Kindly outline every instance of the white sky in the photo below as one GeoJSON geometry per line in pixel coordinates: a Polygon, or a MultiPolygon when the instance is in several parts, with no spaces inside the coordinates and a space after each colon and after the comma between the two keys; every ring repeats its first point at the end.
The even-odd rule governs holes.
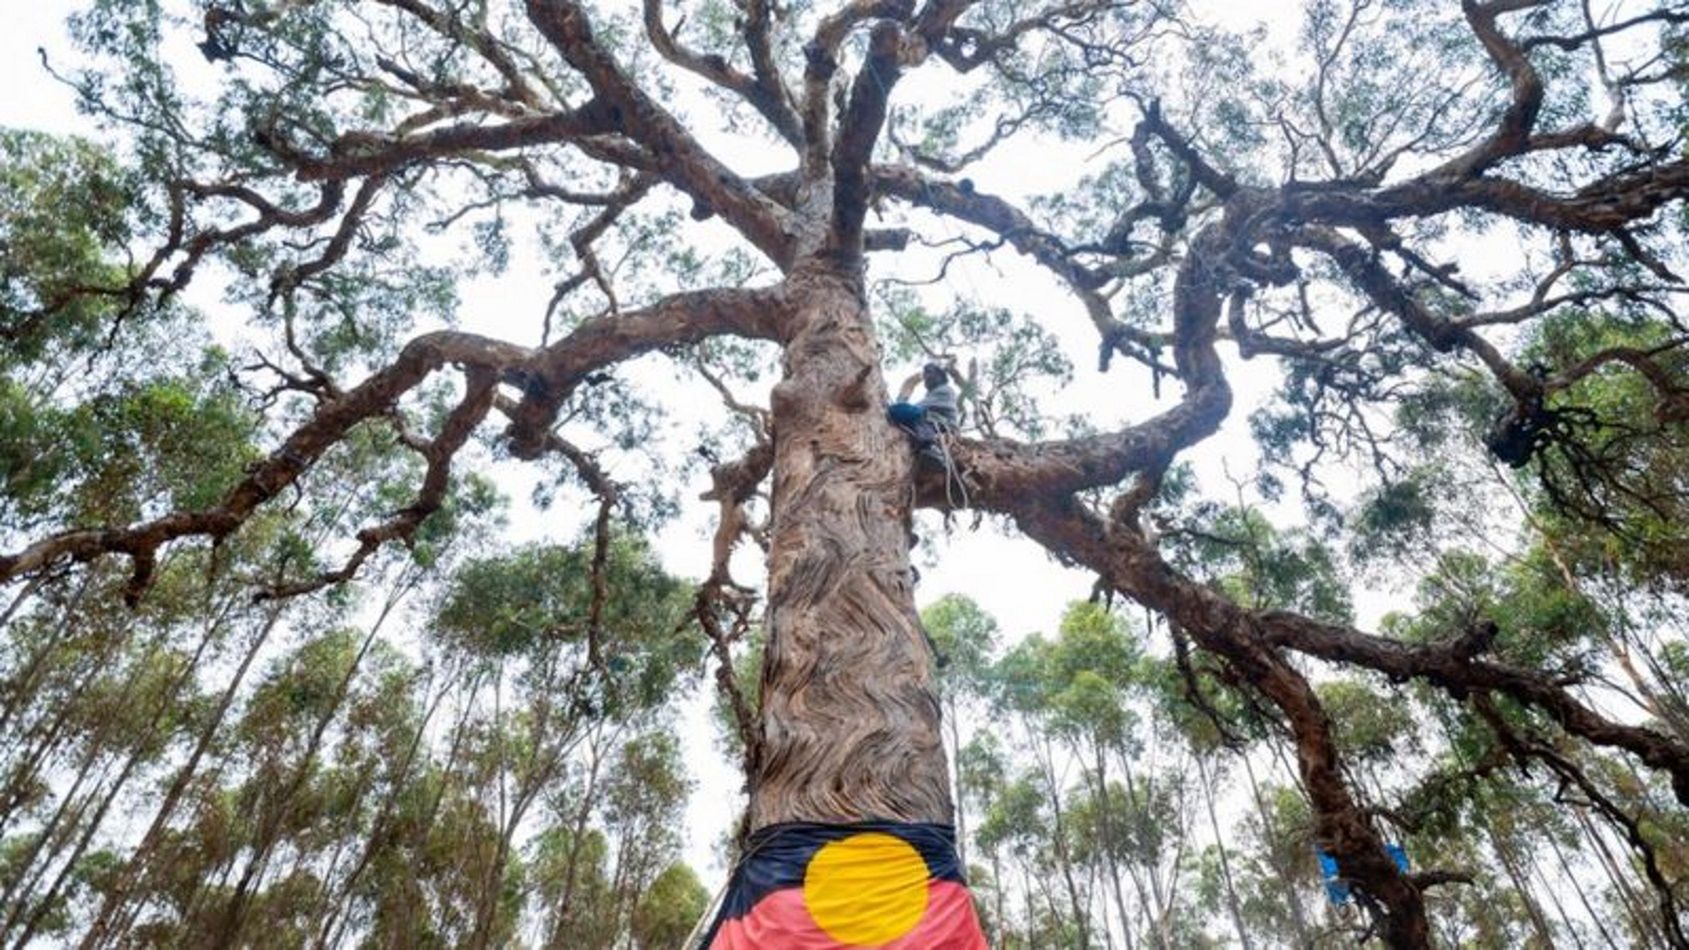
{"type": "MultiPolygon", "coordinates": [[[[1009,643],[1035,630],[1051,630],[1065,605],[1090,593],[1091,575],[1058,566],[1036,545],[987,530],[968,531],[969,518],[961,516],[936,565],[925,564],[917,597],[922,606],[951,591],[970,595],[999,620],[1009,643]]],[[[1006,250],[985,262],[972,259],[954,265],[947,292],[1032,313],[1060,336],[1075,367],[1075,385],[1061,397],[1068,405],[1098,407],[1097,424],[1142,419],[1171,405],[1178,395],[1177,383],[1168,382],[1161,404],[1147,403],[1148,390],[1121,359],[1106,377],[1095,371],[1096,336],[1079,306],[1044,274],[1006,250]]],[[[45,47],[56,63],[70,63],[75,58],[60,25],[64,15],[81,4],[8,1],[0,51],[0,125],[93,135],[91,124],[75,113],[72,95],[44,73],[35,47],[45,47]]],[[[714,684],[708,677],[682,708],[681,723],[698,787],[688,811],[686,856],[713,890],[725,871],[712,851],[736,812],[742,780],[734,764],[716,752],[709,710],[714,684]]],[[[530,262],[516,261],[508,273],[469,282],[461,287],[460,326],[529,343],[533,341],[552,283],[530,262]]],[[[1213,498],[1231,498],[1223,470],[1246,479],[1257,465],[1257,452],[1247,430],[1247,414],[1276,383],[1277,373],[1266,361],[1230,366],[1238,403],[1221,433],[1188,454],[1213,498]]],[[[1044,144],[1010,149],[970,172],[982,190],[1013,196],[1056,190],[1101,167],[1102,158],[1086,160],[1091,147],[1052,151],[1044,144]]],[[[661,535],[660,550],[670,570],[695,578],[708,572],[710,512],[695,506],[661,535]]],[[[1206,0],[1194,6],[1238,25],[1242,18],[1272,17],[1278,33],[1300,4],[1206,0]]],[[[532,471],[509,479],[505,487],[519,506],[512,519],[517,540],[554,531],[554,522],[523,516],[520,508],[535,475],[532,471]]],[[[212,314],[228,309],[216,299],[215,281],[203,281],[191,288],[188,300],[212,314]]],[[[697,402],[680,397],[669,430],[682,435],[697,423],[697,402]]],[[[655,392],[674,391],[672,370],[650,359],[642,375],[655,392]]],[[[1368,596],[1360,605],[1364,620],[1378,616],[1390,600],[1368,596]]],[[[940,536],[936,515],[924,513],[916,530],[925,536],[940,536]]],[[[923,73],[916,73],[899,90],[899,96],[919,95],[923,73]]],[[[740,580],[759,583],[755,564],[747,559],[738,567],[740,580]]],[[[693,499],[708,486],[701,480],[682,491],[682,499],[693,499]]],[[[887,367],[893,385],[911,368],[887,367]]]]}

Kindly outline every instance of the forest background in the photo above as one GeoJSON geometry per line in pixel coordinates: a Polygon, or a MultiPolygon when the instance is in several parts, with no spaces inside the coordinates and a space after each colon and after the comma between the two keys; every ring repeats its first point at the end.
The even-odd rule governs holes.
{"type": "MultiPolygon", "coordinates": [[[[670,946],[693,925],[727,867],[743,749],[713,676],[722,646],[691,623],[693,586],[712,572],[711,466],[738,426],[755,426],[767,361],[732,351],[649,358],[601,384],[602,397],[579,410],[599,436],[585,451],[620,486],[628,524],[598,550],[591,489],[508,461],[491,438],[470,442],[444,505],[407,548],[370,550],[354,584],[327,582],[347,538],[404,504],[422,469],[391,437],[356,438],[323,465],[322,496],[301,495],[216,553],[189,549],[162,560],[137,607],[122,563],[35,577],[7,592],[5,790],[0,799],[6,940],[98,941],[123,931],[165,945],[193,932],[231,941],[670,946]]],[[[1094,589],[1095,578],[964,514],[920,520],[924,623],[950,662],[940,674],[964,851],[997,946],[1269,946],[1353,942],[1370,918],[1326,901],[1291,745],[1259,704],[1203,669],[1207,691],[1188,691],[1166,623],[1094,589]]],[[[1233,372],[1238,406],[1217,434],[1184,455],[1156,529],[1180,564],[1235,600],[1424,639],[1478,616],[1496,617],[1510,658],[1573,674],[1590,703],[1616,719],[1681,733],[1688,663],[1670,517],[1646,543],[1627,547],[1572,519],[1559,524],[1534,481],[1474,452],[1463,466],[1443,446],[1480,443],[1492,407],[1455,371],[1380,415],[1405,446],[1398,468],[1346,457],[1298,485],[1297,377],[1253,362],[1233,372]],[[1561,548],[1586,543],[1607,551],[1588,575],[1561,548]]],[[[1314,677],[1357,787],[1419,864],[1463,878],[1429,892],[1438,935],[1452,945],[1678,946],[1688,841],[1668,782],[1621,759],[1573,751],[1610,810],[1553,768],[1520,772],[1421,687],[1335,670],[1314,677]]],[[[98,306],[8,359],[5,536],[27,540],[45,525],[116,522],[205,502],[268,444],[262,411],[287,400],[288,367],[261,362],[282,342],[274,325],[251,328],[240,314],[269,305],[242,279],[270,262],[233,257],[110,347],[98,306]]],[[[1174,403],[1139,365],[1099,372],[1087,318],[1039,269],[951,224],[940,240],[874,270],[895,374],[934,354],[957,355],[973,381],[974,416],[1027,436],[1110,427],[1174,403]]],[[[27,46],[74,63],[55,9],[30,9],[31,28],[8,31],[8,111],[5,148],[9,193],[41,204],[7,208],[50,252],[7,274],[15,286],[123,267],[126,145],[89,124],[27,46]]],[[[518,209],[384,240],[412,255],[399,276],[376,268],[353,276],[379,287],[358,320],[313,329],[330,371],[359,365],[415,319],[504,333],[539,321],[559,279],[545,257],[568,242],[518,209]]],[[[645,222],[620,281],[754,280],[760,271],[716,222],[691,223],[677,200],[645,222]]],[[[1099,135],[1009,142],[970,171],[979,188],[1019,198],[1090,186],[1109,174],[1099,135]]],[[[1218,21],[1286,78],[1346,20],[1386,31],[1394,6],[1314,4],[1252,26],[1223,5],[1196,5],[1191,22],[1218,21]]],[[[1448,237],[1466,281],[1506,283],[1514,269],[1504,236],[1448,237]]],[[[163,50],[185,89],[215,89],[219,72],[180,27],[163,50]]],[[[1681,496],[1681,431],[1666,427],[1652,474],[1681,496]]],[[[1506,339],[1514,353],[1587,347],[1570,328],[1506,339]]],[[[1654,127],[1681,130],[1682,92],[1645,90],[1654,127]]],[[[1650,245],[1669,262],[1681,257],[1682,208],[1669,206],[1650,245]]],[[[754,637],[730,651],[741,694],[754,694],[754,637]]],[[[1597,400],[1636,412],[1647,399],[1602,376],[1597,400]]],[[[1635,297],[1672,310],[1677,290],[1634,282],[1635,297]]],[[[442,390],[414,407],[444,419],[452,396],[442,390]]],[[[1672,50],[1670,28],[1655,28],[1636,48],[1672,50]]],[[[760,572],[754,549],[732,562],[741,579],[760,572]]],[[[755,149],[733,156],[758,173],[755,149]]]]}

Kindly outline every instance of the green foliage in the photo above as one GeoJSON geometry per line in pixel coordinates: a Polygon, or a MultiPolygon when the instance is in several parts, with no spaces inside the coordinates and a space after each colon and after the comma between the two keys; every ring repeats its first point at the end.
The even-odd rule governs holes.
{"type": "MultiPolygon", "coordinates": [[[[1685,215],[1669,206],[1640,228],[1570,230],[1519,241],[1520,267],[1497,278],[1464,257],[1516,239],[1469,208],[1344,227],[1448,335],[1427,334],[1370,298],[1300,237],[1293,197],[1385,188],[1482,142],[1507,87],[1461,9],[1429,0],[1309,0],[1285,45],[1265,30],[1158,20],[1166,6],[978,0],[936,58],[982,55],[946,97],[905,82],[874,161],[922,169],[975,199],[1059,152],[1076,167],[1008,230],[913,235],[916,267],[874,265],[870,290],[891,364],[955,358],[973,435],[1035,439],[1159,414],[1178,385],[1147,366],[1117,368],[1099,405],[1071,405],[1075,352],[1038,299],[1023,312],[970,286],[971,275],[1043,248],[1107,341],[1117,320],[1148,360],[1189,360],[1169,339],[1176,266],[1206,262],[1199,228],[1238,209],[1197,186],[1188,152],[1127,132],[1154,99],[1193,151],[1243,184],[1264,225],[1216,274],[1232,297],[1223,359],[1273,357],[1266,404],[1239,408],[1264,461],[1225,505],[1213,500],[1209,459],[1175,466],[1150,510],[1159,552],[1239,606],[1350,624],[1374,579],[1415,600],[1380,626],[1406,650],[1497,626],[1478,658],[1576,686],[1570,695],[1674,741],[1689,735],[1683,599],[1689,592],[1689,451],[1682,394],[1612,354],[1626,346],[1671,381],[1689,374],[1673,295],[1685,215]],[[1519,472],[1495,471],[1484,438],[1517,405],[1455,331],[1479,332],[1538,382],[1561,376],[1542,408],[1566,423],[1519,472]],[[1470,320],[1566,258],[1577,263],[1557,290],[1589,296],[1526,319],[1470,320]],[[1035,132],[1006,166],[976,161],[980,144],[1035,132]],[[1295,271],[1259,279],[1241,264],[1295,271]],[[1282,503],[1294,478],[1303,511],[1282,503]]],[[[360,530],[412,509],[429,439],[462,397],[455,363],[357,426],[239,529],[166,547],[138,608],[121,606],[130,564],[68,557],[0,602],[0,934],[10,943],[672,947],[701,912],[706,889],[678,855],[689,780],[671,709],[705,660],[689,591],[636,532],[674,513],[688,478],[768,432],[757,413],[677,425],[649,366],[606,368],[572,384],[555,433],[591,450],[624,486],[627,520],[600,566],[591,538],[502,542],[501,453],[475,441],[457,459],[442,508],[322,595],[279,605],[251,594],[341,569],[360,530]]],[[[671,180],[631,209],[606,196],[665,177],[685,156],[617,136],[430,153],[443,132],[531,126],[549,103],[606,103],[513,5],[92,0],[70,22],[82,58],[54,64],[116,146],[0,129],[0,533],[8,542],[214,508],[292,433],[421,333],[457,321],[459,304],[538,279],[558,286],[557,299],[517,302],[512,343],[548,342],[675,290],[765,285],[774,265],[724,234],[719,211],[671,180]],[[399,143],[413,150],[375,174],[318,169],[399,143]],[[606,148],[636,156],[621,169],[593,160],[606,148]]],[[[1156,946],[1321,945],[1358,936],[1353,919],[1322,912],[1313,855],[1319,825],[1298,783],[1309,766],[1243,668],[1199,653],[1182,667],[1163,627],[1096,603],[1071,605],[1052,634],[1004,642],[994,619],[960,594],[927,608],[965,840],[996,947],[1156,946]]],[[[1362,813],[1427,869],[1472,870],[1472,886],[1428,890],[1448,945],[1598,944],[1578,916],[1639,945],[1655,942],[1634,897],[1649,885],[1571,786],[1518,766],[1462,695],[1293,660],[1313,685],[1362,813]],[[1546,924],[1543,903],[1577,896],[1596,908],[1546,924]]],[[[1626,85],[1625,143],[1482,169],[1546,204],[1606,168],[1645,179],[1647,159],[1682,151],[1683,29],[1665,27],[1652,81],[1626,85]]],[[[585,4],[611,54],[705,143],[740,136],[731,162],[780,204],[789,155],[765,164],[772,132],[748,104],[673,81],[635,4],[585,4]]],[[[1688,830],[1662,779],[1565,740],[1556,722],[1503,702],[1502,719],[1585,771],[1624,811],[1678,893],[1689,873],[1688,830]]],[[[1555,38],[1589,29],[1576,3],[1505,11],[1549,91],[1532,109],[1540,130],[1590,130],[1609,66],[1555,38]]],[[[707,340],[652,353],[756,402],[782,370],[774,343],[707,340]]],[[[679,46],[753,76],[743,2],[656,4],[679,46]]],[[[807,38],[838,3],[773,3],[772,59],[796,75],[817,65],[807,38]]],[[[762,643],[749,633],[728,671],[756,706],[762,643]]],[[[571,481],[546,468],[531,501],[556,512],[577,501],[571,481]]],[[[875,228],[930,224],[871,194],[875,228]]],[[[860,34],[841,48],[841,80],[865,53],[860,34]]]]}
{"type": "Polygon", "coordinates": [[[999,630],[995,619],[970,598],[957,594],[947,594],[921,611],[921,622],[934,644],[938,655],[945,659],[939,673],[947,687],[967,696],[978,696],[988,688],[991,657],[997,650],[999,630]]]}
{"type": "Polygon", "coordinates": [[[1362,764],[1383,764],[1418,750],[1418,730],[1403,694],[1380,691],[1375,684],[1353,680],[1334,680],[1318,684],[1317,693],[1321,704],[1333,723],[1339,748],[1354,762],[1362,764]]]}
{"type": "Polygon", "coordinates": [[[123,289],[128,277],[123,268],[110,262],[130,237],[128,214],[134,184],[107,152],[85,140],[60,138],[23,130],[0,128],[0,270],[0,375],[42,358],[71,359],[104,343],[109,322],[127,301],[123,289]]]}
{"type": "Polygon", "coordinates": [[[708,907],[709,894],[689,865],[676,863],[667,867],[654,879],[634,910],[631,922],[631,933],[638,946],[650,950],[680,946],[708,907]]]}
{"type": "Polygon", "coordinates": [[[1321,619],[1342,622],[1350,620],[1353,610],[1349,583],[1329,547],[1305,529],[1282,531],[1274,527],[1260,510],[1253,508],[1227,508],[1207,513],[1198,526],[1176,537],[1173,558],[1199,576],[1206,576],[1221,593],[1247,607],[1291,610],[1321,619]]]}
{"type": "Polygon", "coordinates": [[[703,639],[681,627],[690,607],[688,588],[663,571],[644,542],[628,535],[610,539],[604,574],[605,596],[594,633],[593,546],[529,545],[494,557],[469,560],[456,571],[441,602],[435,628],[444,643],[474,658],[495,661],[518,657],[541,658],[564,648],[583,664],[590,636],[598,639],[604,665],[602,681],[604,708],[647,708],[660,704],[683,673],[696,667],[703,653],[703,639]]]}

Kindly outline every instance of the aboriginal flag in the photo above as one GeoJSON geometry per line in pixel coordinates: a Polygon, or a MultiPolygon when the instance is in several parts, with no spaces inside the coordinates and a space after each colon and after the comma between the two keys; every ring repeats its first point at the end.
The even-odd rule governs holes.
{"type": "Polygon", "coordinates": [[[986,950],[987,946],[956,856],[953,830],[949,825],[889,822],[866,822],[847,824],[784,823],[756,831],[731,880],[721,910],[700,946],[706,950],[840,950],[844,948],[882,948],[886,950],[986,950]]]}

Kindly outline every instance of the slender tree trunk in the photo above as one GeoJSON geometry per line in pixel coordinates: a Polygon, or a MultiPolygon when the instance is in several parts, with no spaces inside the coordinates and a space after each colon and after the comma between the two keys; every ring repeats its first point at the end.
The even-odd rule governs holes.
{"type": "Polygon", "coordinates": [[[966,800],[959,761],[960,745],[957,708],[954,696],[950,695],[945,698],[944,722],[950,737],[949,753],[953,780],[956,830],[956,843],[958,863],[965,873],[967,868],[966,850],[967,846],[966,800]]]}
{"type": "MultiPolygon", "coordinates": [[[[216,638],[236,601],[230,598],[210,617],[190,659],[166,686],[157,702],[145,716],[143,729],[133,738],[133,746],[116,778],[102,795],[96,790],[78,808],[76,817],[67,830],[68,834],[81,824],[82,832],[51,886],[38,900],[34,911],[24,922],[24,930],[17,947],[26,945],[43,919],[46,912],[99,829],[104,817],[135,769],[146,755],[147,746],[154,738],[170,705],[197,672],[204,655],[216,638]],[[82,813],[95,797],[101,799],[92,819],[83,826],[82,813]]],[[[131,683],[135,683],[164,646],[165,634],[158,634],[148,645],[131,673],[131,683]]],[[[104,739],[105,729],[99,729],[89,740],[91,749],[97,749],[104,739]]],[[[8,932],[19,917],[15,907],[1,928],[8,932]]],[[[55,816],[55,823],[62,814],[62,809],[55,816]]]]}
{"type": "Polygon", "coordinates": [[[1602,917],[1590,902],[1586,889],[1580,886],[1573,866],[1553,833],[1550,832],[1544,835],[1556,856],[1557,861],[1572,889],[1577,896],[1586,913],[1594,924],[1607,946],[1613,950],[1617,950],[1617,944],[1603,921],[1602,917]]]}
{"type": "Polygon", "coordinates": [[[1530,861],[1526,866],[1528,875],[1533,875],[1547,896],[1557,918],[1572,942],[1580,950],[1585,950],[1585,944],[1572,918],[1567,912],[1553,881],[1546,872],[1546,869],[1541,861],[1530,861]]]}
{"type": "Polygon", "coordinates": [[[1179,832],[1170,863],[1163,902],[1159,908],[1157,924],[1165,944],[1170,947],[1175,945],[1170,920],[1177,901],[1180,875],[1184,866],[1183,859],[1190,842],[1189,836],[1186,831],[1184,796],[1181,789],[1177,821],[1173,826],[1179,832]]]}
{"type": "Polygon", "coordinates": [[[1302,904],[1294,886],[1290,869],[1280,863],[1277,847],[1280,839],[1271,812],[1263,796],[1247,752],[1239,755],[1264,832],[1268,840],[1268,859],[1286,906],[1290,913],[1291,924],[1299,946],[1308,946],[1313,942],[1302,904]]]}
{"type": "Polygon", "coordinates": [[[87,672],[68,698],[57,705],[51,721],[47,724],[45,732],[18,762],[7,779],[4,789],[0,793],[0,835],[9,830],[14,819],[27,809],[30,788],[36,781],[59,745],[83,692],[99,676],[99,670],[95,667],[87,672]]]}
{"type": "Polygon", "coordinates": [[[1005,938],[1008,932],[1008,921],[1005,915],[1004,897],[1005,887],[1001,872],[1001,863],[998,851],[994,848],[991,853],[993,881],[993,894],[995,913],[995,925],[1000,939],[1005,938]]]}
{"type": "Polygon", "coordinates": [[[28,897],[68,836],[73,833],[95,791],[78,802],[77,795],[91,774],[100,757],[92,749],[84,757],[71,786],[64,794],[50,819],[37,833],[26,854],[17,865],[17,876],[8,882],[4,892],[0,894],[0,908],[9,908],[0,922],[0,934],[9,934],[13,926],[20,921],[29,903],[28,897]],[[37,866],[43,851],[47,851],[47,861],[37,866]],[[65,819],[74,812],[74,816],[66,826],[65,819]]]}
{"type": "Polygon", "coordinates": [[[222,914],[217,946],[234,946],[239,939],[245,923],[245,908],[253,889],[261,879],[280,832],[279,826],[288,804],[308,780],[329,728],[338,716],[364,659],[387,621],[400,602],[415,586],[417,578],[403,575],[375,619],[337,685],[333,701],[318,718],[297,766],[284,787],[257,819],[258,831],[254,844],[254,852],[222,914]]]}
{"type": "Polygon", "coordinates": [[[909,558],[912,453],[885,417],[886,389],[880,371],[880,354],[857,266],[843,265],[848,274],[812,264],[787,280],[797,304],[786,317],[785,374],[773,391],[774,453],[767,643],[762,679],[760,747],[751,754],[749,826],[753,831],[778,822],[882,819],[950,823],[954,819],[930,652],[915,614],[909,558]]]}
{"type": "MultiPolygon", "coordinates": [[[[0,709],[0,735],[10,735],[26,730],[18,729],[11,721],[15,714],[34,706],[39,677],[49,657],[64,646],[64,637],[71,627],[71,623],[79,617],[92,580],[91,571],[84,571],[83,577],[52,629],[52,635],[43,638],[41,649],[31,652],[23,668],[5,679],[5,704],[0,709]]],[[[100,669],[100,659],[118,647],[118,637],[111,637],[89,668],[100,669]]],[[[10,741],[4,751],[10,753],[10,741]]]]}
{"type": "MultiPolygon", "coordinates": [[[[1147,887],[1142,876],[1135,868],[1129,871],[1149,926],[1147,937],[1149,944],[1161,950],[1168,950],[1166,936],[1161,928],[1158,910],[1162,904],[1153,866],[1159,859],[1159,855],[1141,855],[1151,879],[1147,887]]],[[[1120,756],[1129,808],[1137,815],[1142,815],[1148,806],[1139,797],[1140,784],[1136,779],[1128,757],[1122,752],[1120,756]]]]}
{"type": "Polygon", "coordinates": [[[147,869],[154,849],[222,724],[251,664],[279,622],[282,611],[278,606],[269,612],[263,624],[254,636],[213,711],[208,717],[187,760],[172,779],[148,828],[106,895],[80,945],[83,950],[97,946],[108,930],[112,913],[126,901],[136,877],[147,869]]]}
{"type": "MultiPolygon", "coordinates": [[[[389,780],[387,791],[359,850],[357,859],[339,884],[333,886],[331,877],[325,877],[325,887],[332,886],[332,890],[323,896],[324,916],[314,946],[325,948],[330,945],[331,937],[336,941],[343,920],[350,916],[348,907],[357,883],[373,857],[387,830],[387,825],[400,793],[405,789],[418,753],[422,748],[429,724],[443,704],[450,689],[441,689],[429,706],[408,744],[403,758],[389,780]]],[[[464,720],[460,719],[453,740],[454,750],[459,739],[464,720]]],[[[463,714],[466,718],[470,707],[467,703],[463,714]]]]}
{"type": "Polygon", "coordinates": [[[1505,872],[1512,883],[1524,906],[1528,917],[1544,948],[1552,948],[1556,946],[1553,933],[1519,868],[1518,863],[1503,835],[1491,830],[1488,836],[1505,872]]]}
{"type": "Polygon", "coordinates": [[[1106,760],[1102,744],[1098,741],[1094,746],[1094,757],[1096,782],[1104,843],[1103,850],[1110,879],[1111,889],[1124,933],[1129,933],[1129,919],[1117,862],[1118,840],[1114,827],[1111,803],[1107,785],[1106,760]]]}
{"type": "Polygon", "coordinates": [[[0,630],[4,629],[10,622],[22,605],[26,603],[45,582],[45,575],[37,575],[30,578],[11,600],[4,611],[0,611],[0,630]]]}
{"type": "Polygon", "coordinates": [[[1636,893],[1622,863],[1616,859],[1599,833],[1598,829],[1581,808],[1574,808],[1573,812],[1586,837],[1592,844],[1619,896],[1620,902],[1625,908],[1639,936],[1651,946],[1664,946],[1668,945],[1658,928],[1653,915],[1640,895],[1636,893]]]}
{"type": "Polygon", "coordinates": [[[581,800],[574,816],[569,854],[566,861],[564,887],[556,913],[556,920],[549,946],[562,947],[561,936],[565,933],[574,909],[574,897],[579,875],[579,858],[583,849],[586,829],[596,795],[597,780],[603,757],[597,742],[589,740],[591,755],[586,782],[581,800]]]}
{"type": "Polygon", "coordinates": [[[1025,944],[1029,947],[1033,946],[1032,942],[1036,916],[1033,901],[1034,892],[1028,872],[1023,862],[1021,866],[1023,881],[1023,887],[1022,891],[1025,917],[1025,944]]]}
{"type": "Polygon", "coordinates": [[[1078,931],[1079,943],[1081,950],[1090,946],[1088,916],[1081,904],[1078,887],[1074,878],[1065,818],[1061,803],[1061,791],[1051,760],[1047,737],[1042,744],[1041,765],[1043,769],[1054,822],[1054,850],[1057,857],[1073,915],[1074,924],[1078,931]]]}
{"type": "MultiPolygon", "coordinates": [[[[441,769],[439,787],[428,806],[425,819],[418,824],[425,842],[443,803],[467,733],[467,725],[473,713],[481,682],[478,674],[468,684],[468,693],[453,731],[445,762],[441,769]]],[[[355,893],[356,880],[374,858],[379,837],[373,834],[357,865],[341,889],[348,898],[355,893]]],[[[350,920],[350,913],[343,911],[326,946],[339,946],[345,929],[350,920]]],[[[403,785],[396,785],[393,792],[395,797],[403,785]]]]}
{"type": "Polygon", "coordinates": [[[503,892],[503,880],[508,867],[514,836],[528,809],[554,773],[571,741],[567,736],[559,746],[548,748],[549,718],[549,704],[542,704],[540,714],[532,727],[533,737],[528,746],[530,753],[522,764],[520,781],[503,819],[494,857],[488,868],[477,903],[477,915],[471,945],[481,949],[490,944],[498,905],[503,892]],[[539,762],[542,756],[548,760],[542,767],[539,762]]]}
{"type": "Polygon", "coordinates": [[[135,768],[143,758],[141,750],[137,749],[126,758],[124,766],[101,798],[100,803],[92,818],[82,825],[83,830],[50,887],[39,899],[35,910],[29,917],[15,946],[19,950],[27,946],[44,919],[46,913],[97,833],[107,813],[135,768]]]}
{"type": "MultiPolygon", "coordinates": [[[[12,728],[12,716],[32,703],[36,685],[35,680],[47,658],[61,648],[65,634],[74,620],[81,616],[81,608],[92,581],[92,571],[85,571],[74,593],[56,623],[53,635],[47,637],[43,646],[32,654],[20,672],[6,678],[7,702],[0,709],[0,735],[8,735],[12,728]]],[[[14,609],[21,602],[21,598],[12,605],[14,609]]],[[[98,668],[99,664],[94,662],[93,667],[98,668]]]]}
{"type": "Polygon", "coordinates": [[[1214,799],[1214,783],[1210,778],[1202,755],[1197,755],[1196,760],[1200,778],[1203,786],[1206,807],[1219,855],[1221,873],[1229,910],[1243,950],[1254,950],[1245,926],[1235,889],[1223,833],[1218,823],[1214,799]]]}

